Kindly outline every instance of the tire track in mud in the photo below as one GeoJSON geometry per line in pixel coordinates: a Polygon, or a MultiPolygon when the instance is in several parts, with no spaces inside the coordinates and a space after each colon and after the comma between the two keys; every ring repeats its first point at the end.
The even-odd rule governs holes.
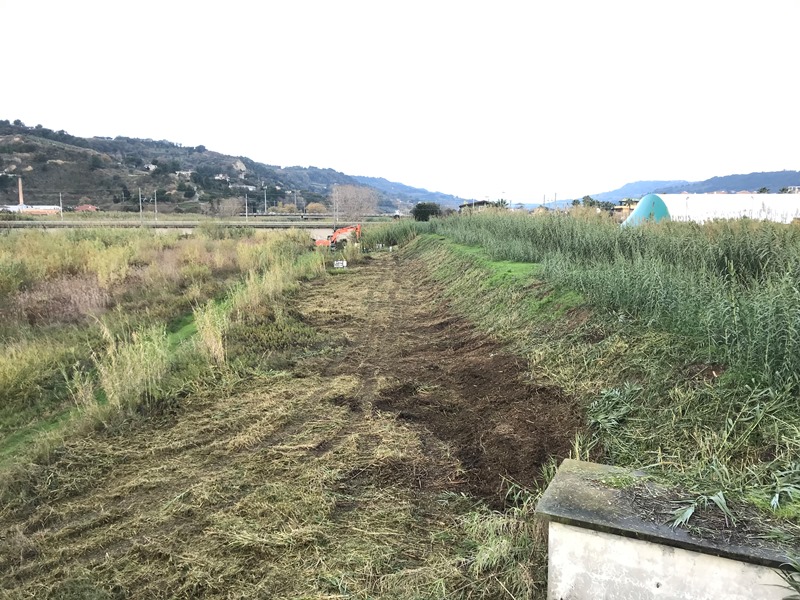
{"type": "Polygon", "coordinates": [[[357,397],[344,400],[353,409],[361,411],[386,411],[414,427],[445,442],[462,464],[459,488],[484,498],[497,507],[503,501],[504,480],[532,487],[540,477],[541,467],[551,457],[564,457],[583,422],[582,412],[575,400],[554,387],[537,385],[530,377],[524,360],[508,352],[498,341],[481,332],[449,308],[438,285],[428,276],[423,263],[394,254],[381,254],[369,259],[347,272],[306,284],[294,307],[304,320],[330,337],[339,348],[335,355],[311,359],[303,366],[327,376],[350,374],[358,376],[363,383],[357,397]]]}

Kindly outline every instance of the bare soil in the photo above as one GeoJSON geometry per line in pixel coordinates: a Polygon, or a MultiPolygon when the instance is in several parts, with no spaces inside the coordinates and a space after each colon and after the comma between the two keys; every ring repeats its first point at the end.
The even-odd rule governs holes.
{"type": "Polygon", "coordinates": [[[552,457],[561,459],[569,454],[570,445],[583,422],[582,410],[576,401],[557,388],[538,385],[526,367],[525,361],[505,350],[500,342],[477,330],[467,321],[454,314],[421,263],[385,254],[345,274],[307,284],[294,307],[305,322],[341,340],[342,351],[336,357],[310,361],[305,367],[326,375],[357,374],[364,384],[357,398],[346,399],[353,410],[388,411],[400,419],[449,444],[463,466],[460,489],[482,497],[495,507],[503,503],[503,491],[509,482],[532,488],[539,480],[542,466],[552,457]]]}
{"type": "MultiPolygon", "coordinates": [[[[112,431],[92,432],[59,448],[48,465],[27,468],[19,500],[0,507],[0,596],[12,598],[161,598],[506,597],[503,580],[472,569],[476,519],[492,519],[474,495],[496,508],[504,506],[505,481],[534,486],[548,457],[564,457],[582,420],[578,404],[559,390],[537,385],[521,360],[452,312],[420,263],[385,253],[343,273],[305,283],[291,300],[288,312],[319,331],[318,340],[289,371],[243,379],[235,374],[187,392],[172,414],[132,421],[112,431]]],[[[516,572],[527,582],[541,566],[527,553],[516,572]]],[[[517,532],[536,525],[516,524],[517,532]]]]}

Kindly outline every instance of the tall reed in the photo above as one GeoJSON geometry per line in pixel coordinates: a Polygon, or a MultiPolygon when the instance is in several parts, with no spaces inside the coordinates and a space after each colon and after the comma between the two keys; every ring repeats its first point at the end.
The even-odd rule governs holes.
{"type": "Polygon", "coordinates": [[[129,340],[110,339],[104,353],[96,358],[96,366],[100,385],[105,394],[110,406],[122,412],[131,412],[137,410],[140,406],[147,409],[153,408],[161,380],[168,370],[170,362],[170,351],[168,339],[163,326],[153,326],[132,334],[129,340]]]}
{"type": "Polygon", "coordinates": [[[225,356],[224,337],[230,324],[230,318],[229,307],[224,303],[211,301],[203,306],[194,309],[194,316],[195,322],[202,347],[213,363],[219,366],[225,364],[225,356]]]}
{"type": "Polygon", "coordinates": [[[596,306],[625,313],[662,328],[706,341],[710,358],[737,366],[764,385],[798,389],[800,368],[800,228],[796,226],[744,220],[715,222],[703,226],[691,223],[667,223],[635,228],[621,228],[609,221],[580,219],[561,214],[535,216],[499,213],[475,215],[431,221],[431,231],[446,235],[458,243],[482,246],[493,259],[543,263],[545,277],[555,283],[581,292],[596,306]]]}

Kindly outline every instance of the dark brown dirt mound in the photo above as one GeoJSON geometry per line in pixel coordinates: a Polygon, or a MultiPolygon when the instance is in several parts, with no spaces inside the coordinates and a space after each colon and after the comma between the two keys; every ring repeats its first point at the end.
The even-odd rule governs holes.
{"type": "Polygon", "coordinates": [[[424,266],[416,262],[407,262],[395,256],[383,256],[342,276],[310,284],[299,302],[298,310],[305,320],[343,342],[341,354],[308,367],[321,369],[325,375],[356,374],[365,382],[360,397],[346,401],[351,406],[395,413],[396,417],[446,442],[463,465],[460,487],[486,499],[493,505],[502,504],[504,479],[531,487],[539,479],[542,465],[551,457],[563,457],[569,454],[570,445],[582,423],[582,413],[576,402],[558,389],[534,384],[523,360],[505,351],[497,341],[475,329],[470,323],[451,312],[424,271],[424,266]]]}

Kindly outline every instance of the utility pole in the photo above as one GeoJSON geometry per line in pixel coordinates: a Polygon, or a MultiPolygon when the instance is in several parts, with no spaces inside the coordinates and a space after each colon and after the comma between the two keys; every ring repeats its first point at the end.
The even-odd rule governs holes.
{"type": "Polygon", "coordinates": [[[333,225],[335,231],[337,227],[337,207],[338,191],[334,185],[333,196],[333,225]]]}
{"type": "Polygon", "coordinates": [[[248,219],[248,195],[246,191],[245,200],[245,214],[246,222],[248,219]]]}
{"type": "Polygon", "coordinates": [[[139,186],[138,190],[139,202],[140,222],[144,221],[143,220],[142,201],[141,189],[139,186]]]}
{"type": "Polygon", "coordinates": [[[264,213],[266,217],[267,211],[267,193],[265,188],[264,191],[264,213]]]}
{"type": "Polygon", "coordinates": [[[59,197],[60,217],[62,221],[63,219],[63,209],[62,198],[62,194],[63,193],[59,192],[59,197]]]}
{"type": "Polygon", "coordinates": [[[154,220],[157,221],[157,189],[154,193],[154,201],[155,215],[154,220]]]}

